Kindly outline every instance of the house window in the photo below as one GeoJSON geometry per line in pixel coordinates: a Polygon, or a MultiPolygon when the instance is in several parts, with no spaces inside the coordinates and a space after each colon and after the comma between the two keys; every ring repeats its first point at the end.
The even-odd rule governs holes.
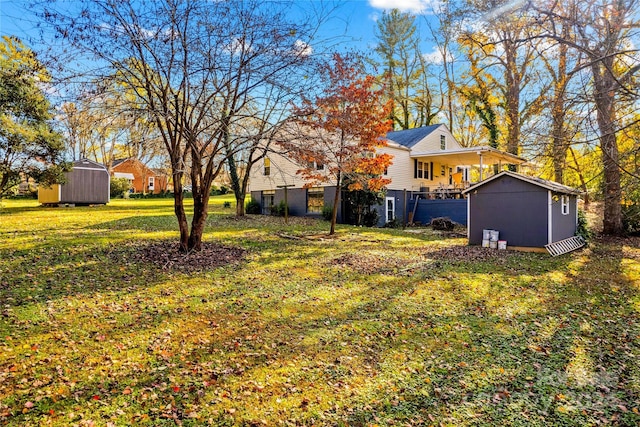
{"type": "Polygon", "coordinates": [[[442,150],[446,150],[446,139],[445,135],[440,135],[440,149],[442,150]]]}
{"type": "Polygon", "coordinates": [[[154,189],[154,184],[155,178],[153,177],[149,177],[148,180],[148,189],[149,191],[153,191],[154,189]]]}
{"type": "Polygon", "coordinates": [[[262,213],[267,215],[270,214],[275,203],[275,190],[266,190],[262,191],[261,198],[262,213]]]}
{"type": "Polygon", "coordinates": [[[307,213],[322,213],[322,209],[324,205],[324,188],[320,187],[316,187],[314,188],[309,188],[307,191],[307,213]]]}
{"type": "Polygon", "coordinates": [[[569,204],[569,196],[565,195],[564,195],[562,196],[561,197],[561,211],[563,215],[567,215],[570,213],[569,204]]]}
{"type": "Polygon", "coordinates": [[[446,177],[446,169],[445,165],[441,165],[441,172],[440,176],[444,177],[445,175],[446,177]]]}
{"type": "Polygon", "coordinates": [[[416,159],[414,159],[414,178],[419,179],[429,179],[429,169],[430,163],[428,162],[421,162],[416,159]]]}
{"type": "Polygon", "coordinates": [[[269,158],[265,158],[264,161],[264,168],[263,175],[268,176],[270,175],[271,163],[269,158]]]}
{"type": "Polygon", "coordinates": [[[316,170],[324,170],[324,164],[316,162],[315,163],[316,170]]]}

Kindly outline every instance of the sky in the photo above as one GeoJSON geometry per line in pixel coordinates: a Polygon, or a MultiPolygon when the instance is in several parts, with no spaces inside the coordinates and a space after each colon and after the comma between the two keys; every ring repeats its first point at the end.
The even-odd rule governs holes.
{"type": "MultiPolygon", "coordinates": [[[[336,1],[337,7],[335,15],[323,28],[326,36],[336,35],[340,36],[341,46],[347,49],[353,48],[365,51],[373,48],[376,43],[374,30],[376,26],[376,21],[383,11],[395,8],[413,13],[420,16],[415,20],[418,26],[431,16],[433,9],[437,7],[439,0],[348,0],[346,1],[336,1]]],[[[37,33],[37,22],[26,6],[29,0],[0,0],[0,35],[15,35],[22,39],[28,46],[37,51],[37,46],[29,45],[29,37],[37,33]]],[[[295,0],[302,6],[308,6],[310,2],[319,2],[319,0],[295,0]]],[[[423,30],[423,38],[427,35],[423,30]]]]}

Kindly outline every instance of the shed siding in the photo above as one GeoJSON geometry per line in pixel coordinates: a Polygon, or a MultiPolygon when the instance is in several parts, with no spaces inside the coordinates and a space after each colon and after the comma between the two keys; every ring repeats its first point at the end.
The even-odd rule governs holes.
{"type": "Polygon", "coordinates": [[[552,215],[553,219],[552,224],[552,243],[574,236],[577,228],[576,221],[577,197],[573,195],[569,196],[569,211],[568,215],[562,215],[561,195],[557,194],[552,205],[552,215]]]}
{"type": "Polygon", "coordinates": [[[505,175],[504,178],[488,183],[469,194],[469,208],[470,212],[469,227],[469,244],[478,245],[482,243],[482,229],[492,229],[500,231],[500,240],[506,240],[510,246],[536,247],[543,247],[547,242],[548,229],[547,224],[548,213],[547,190],[526,182],[505,175]]]}
{"type": "Polygon", "coordinates": [[[60,201],[62,203],[72,203],[85,204],[97,203],[99,204],[108,203],[109,199],[109,176],[105,169],[95,169],[75,168],[67,174],[67,182],[62,187],[60,201]]]}

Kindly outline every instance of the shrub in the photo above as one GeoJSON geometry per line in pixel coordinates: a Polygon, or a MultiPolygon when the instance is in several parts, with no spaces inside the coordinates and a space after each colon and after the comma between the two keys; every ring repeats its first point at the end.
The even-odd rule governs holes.
{"type": "Polygon", "coordinates": [[[363,225],[367,227],[373,227],[377,226],[379,218],[379,215],[377,211],[373,209],[372,209],[365,211],[363,215],[363,225]]]}
{"type": "Polygon", "coordinates": [[[593,232],[588,225],[586,215],[582,209],[578,209],[578,221],[577,226],[576,235],[583,237],[587,241],[593,236],[593,232]]]}
{"type": "Polygon", "coordinates": [[[322,209],[322,218],[327,221],[331,221],[333,212],[333,206],[329,205],[324,205],[322,209]]]}
{"type": "Polygon", "coordinates": [[[229,193],[229,188],[225,186],[221,186],[219,190],[219,194],[221,195],[225,195],[225,194],[229,193]]]}
{"type": "Polygon", "coordinates": [[[119,197],[123,197],[125,192],[128,192],[130,188],[130,181],[126,178],[112,178],[110,182],[110,196],[113,198],[119,197]]]}
{"type": "Polygon", "coordinates": [[[285,200],[279,202],[279,204],[272,206],[271,210],[271,214],[275,216],[285,216],[285,212],[289,213],[288,212],[288,208],[284,201],[285,200]]]}
{"type": "Polygon", "coordinates": [[[622,205],[623,226],[626,233],[633,235],[640,235],[640,203],[632,203],[634,204],[622,205]]]}
{"type": "Polygon", "coordinates": [[[248,214],[260,214],[261,212],[261,207],[260,203],[256,200],[252,198],[246,205],[245,208],[245,212],[248,214]]]}
{"type": "Polygon", "coordinates": [[[231,206],[231,202],[227,201],[226,200],[223,204],[223,207],[226,208],[230,208],[231,206]]]}

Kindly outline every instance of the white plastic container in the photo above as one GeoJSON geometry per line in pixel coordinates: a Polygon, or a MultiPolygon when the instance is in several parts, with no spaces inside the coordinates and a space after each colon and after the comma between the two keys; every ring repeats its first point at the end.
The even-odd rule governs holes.
{"type": "Polygon", "coordinates": [[[499,240],[498,243],[498,249],[501,250],[506,250],[507,248],[507,241],[505,240],[499,240]]]}
{"type": "Polygon", "coordinates": [[[490,230],[490,240],[492,241],[496,241],[496,243],[499,239],[499,231],[495,230],[490,230]]]}
{"type": "Polygon", "coordinates": [[[493,249],[497,249],[498,243],[498,241],[496,240],[490,240],[489,243],[489,247],[493,249]]]}
{"type": "Polygon", "coordinates": [[[489,246],[490,248],[490,240],[486,239],[483,239],[482,242],[482,247],[488,248],[489,246]]]}
{"type": "Polygon", "coordinates": [[[494,231],[489,229],[484,229],[483,232],[483,240],[490,240],[491,236],[491,231],[494,231]]]}

